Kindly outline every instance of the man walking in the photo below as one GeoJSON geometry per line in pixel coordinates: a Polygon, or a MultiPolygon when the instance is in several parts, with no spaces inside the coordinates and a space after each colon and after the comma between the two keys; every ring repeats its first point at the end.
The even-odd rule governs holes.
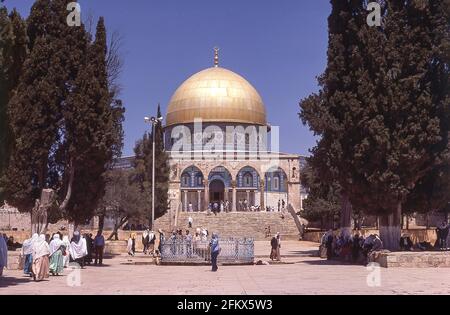
{"type": "Polygon", "coordinates": [[[97,262],[99,262],[99,265],[102,266],[103,259],[103,255],[105,243],[105,240],[102,234],[102,231],[99,230],[94,240],[95,258],[94,265],[97,265],[97,262]]]}
{"type": "Polygon", "coordinates": [[[211,252],[212,272],[216,272],[218,270],[217,261],[218,256],[220,252],[220,248],[219,244],[218,235],[214,233],[213,232],[212,237],[210,244],[211,252]]]}
{"type": "Polygon", "coordinates": [[[191,228],[192,228],[193,222],[193,218],[190,216],[189,215],[188,222],[188,227],[191,228]]]}

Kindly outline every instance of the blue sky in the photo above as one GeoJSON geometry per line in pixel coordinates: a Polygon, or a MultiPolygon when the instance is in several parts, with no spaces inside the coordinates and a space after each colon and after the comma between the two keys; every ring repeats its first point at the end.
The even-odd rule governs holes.
{"type": "MultiPolygon", "coordinates": [[[[299,100],[318,89],[316,77],[324,71],[326,64],[327,34],[327,19],[331,8],[328,0],[215,0],[134,0],[130,1],[108,0],[80,0],[83,15],[104,16],[109,32],[118,31],[123,38],[122,54],[125,62],[120,81],[123,89],[121,96],[126,107],[124,156],[132,154],[134,143],[148,127],[142,117],[156,113],[156,105],[160,102],[164,113],[171,96],[179,85],[192,74],[213,65],[213,46],[220,47],[220,62],[222,66],[238,73],[252,83],[262,96],[267,109],[269,122],[280,127],[280,151],[307,155],[316,140],[308,128],[302,125],[297,115],[299,100]]],[[[28,16],[33,0],[5,0],[8,8],[16,7],[22,15],[28,16]]]]}

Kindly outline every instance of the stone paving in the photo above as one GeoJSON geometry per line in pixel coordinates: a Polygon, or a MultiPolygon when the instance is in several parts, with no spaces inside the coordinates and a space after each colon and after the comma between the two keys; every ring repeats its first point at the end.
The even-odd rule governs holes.
{"type": "MultiPolygon", "coordinates": [[[[369,270],[363,266],[341,264],[337,262],[331,262],[312,256],[317,249],[317,244],[305,242],[287,241],[282,243],[283,261],[288,264],[252,266],[220,266],[218,273],[211,273],[209,266],[167,266],[145,265],[128,265],[128,256],[119,256],[105,261],[106,265],[102,267],[88,267],[80,271],[80,286],[71,287],[67,283],[77,278],[67,275],[70,271],[65,269],[65,275],[58,277],[51,277],[50,280],[37,283],[22,275],[20,271],[5,270],[4,277],[0,279],[0,295],[9,294],[157,294],[187,294],[191,295],[242,294],[286,295],[293,294],[450,294],[450,268],[400,268],[369,270]],[[367,284],[368,277],[370,281],[372,287],[367,284]],[[381,280],[377,283],[377,274],[381,280]]],[[[269,242],[257,242],[255,246],[256,261],[269,253],[269,242]]]]}

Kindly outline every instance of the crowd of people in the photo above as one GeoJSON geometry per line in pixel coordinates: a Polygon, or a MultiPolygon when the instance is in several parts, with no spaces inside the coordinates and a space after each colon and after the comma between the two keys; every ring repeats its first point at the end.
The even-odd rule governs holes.
{"type": "MultiPolygon", "coordinates": [[[[259,212],[264,210],[267,212],[284,212],[286,209],[286,202],[284,199],[280,199],[275,207],[273,206],[267,206],[263,210],[260,205],[251,204],[247,199],[239,199],[236,206],[238,211],[243,212],[259,212]]],[[[227,201],[215,201],[208,204],[207,210],[207,214],[212,214],[216,215],[220,213],[227,213],[232,211],[230,201],[226,200],[227,201]]],[[[189,212],[194,212],[194,207],[191,201],[187,204],[186,211],[189,212]]]]}
{"type": "MultiPolygon", "coordinates": [[[[49,278],[50,274],[56,276],[63,274],[64,268],[69,268],[71,262],[82,268],[86,265],[90,265],[95,254],[95,265],[102,265],[105,240],[100,230],[94,239],[91,234],[82,235],[79,231],[75,231],[70,241],[68,235],[64,235],[60,232],[54,233],[52,236],[43,234],[39,235],[35,233],[32,237],[24,241],[20,246],[22,255],[24,260],[24,274],[31,277],[36,281],[40,281],[49,278]]],[[[0,237],[0,276],[7,265],[8,247],[4,237],[0,237]]],[[[10,250],[17,250],[16,246],[10,250]]]]}
{"type": "MultiPolygon", "coordinates": [[[[156,233],[150,229],[146,228],[143,233],[142,236],[143,253],[146,255],[151,255],[154,257],[158,256],[161,251],[161,245],[164,241],[165,237],[164,233],[160,228],[156,233]]],[[[127,252],[129,256],[134,256],[136,252],[136,233],[132,233],[128,239],[127,246],[127,252]]]]}
{"type": "Polygon", "coordinates": [[[377,234],[372,234],[367,237],[360,236],[359,234],[353,235],[335,235],[331,229],[322,236],[320,248],[320,256],[325,257],[329,260],[336,258],[355,263],[367,263],[372,253],[380,251],[383,249],[383,244],[380,238],[377,234]]]}
{"type": "MultiPolygon", "coordinates": [[[[335,235],[331,229],[322,236],[320,248],[320,256],[329,259],[339,258],[345,261],[351,261],[355,263],[367,263],[372,253],[379,251],[383,249],[383,244],[380,238],[377,234],[372,234],[367,237],[360,236],[359,234],[353,235],[335,235]]],[[[399,241],[399,247],[400,251],[428,251],[439,250],[441,251],[448,250],[447,240],[449,236],[450,225],[444,220],[436,229],[437,238],[435,244],[425,241],[418,241],[414,242],[409,233],[402,234],[399,241]]]]}
{"type": "MultiPolygon", "coordinates": [[[[214,272],[218,270],[217,259],[221,249],[219,245],[219,239],[218,234],[213,233],[208,244],[208,240],[209,232],[207,228],[203,228],[197,227],[193,236],[189,229],[184,230],[180,229],[172,231],[167,243],[170,251],[172,255],[186,255],[189,259],[197,250],[202,251],[206,250],[211,257],[212,271],[214,272]]],[[[164,232],[160,229],[157,234],[149,230],[144,231],[142,236],[143,252],[145,254],[150,254],[157,257],[162,253],[162,246],[165,242],[166,238],[164,232]]],[[[128,254],[134,256],[136,251],[135,248],[136,235],[132,233],[128,241],[128,254]]],[[[192,227],[191,222],[193,221],[189,220],[189,227],[192,227]]]]}

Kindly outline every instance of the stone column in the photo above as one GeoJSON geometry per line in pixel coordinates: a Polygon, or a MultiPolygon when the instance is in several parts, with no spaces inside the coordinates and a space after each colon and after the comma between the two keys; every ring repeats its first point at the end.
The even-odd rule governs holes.
{"type": "Polygon", "coordinates": [[[198,203],[198,211],[200,212],[202,208],[201,207],[202,202],[201,201],[201,191],[199,190],[197,191],[198,203]]]}
{"type": "Polygon", "coordinates": [[[207,209],[209,205],[209,184],[208,180],[205,179],[204,182],[205,182],[204,187],[204,195],[205,209],[207,209]]]}
{"type": "Polygon", "coordinates": [[[251,206],[250,201],[250,191],[248,190],[246,192],[247,206],[247,210],[248,212],[251,206]]]}
{"type": "Polygon", "coordinates": [[[188,206],[188,197],[187,190],[184,190],[184,202],[183,209],[184,207],[184,212],[187,212],[188,206]]]}
{"type": "Polygon", "coordinates": [[[261,179],[260,182],[260,205],[261,211],[265,211],[265,184],[264,179],[261,179]]]}
{"type": "Polygon", "coordinates": [[[232,199],[233,197],[232,204],[232,212],[236,212],[237,210],[236,204],[237,202],[236,185],[236,181],[234,179],[232,182],[232,199]]]}

